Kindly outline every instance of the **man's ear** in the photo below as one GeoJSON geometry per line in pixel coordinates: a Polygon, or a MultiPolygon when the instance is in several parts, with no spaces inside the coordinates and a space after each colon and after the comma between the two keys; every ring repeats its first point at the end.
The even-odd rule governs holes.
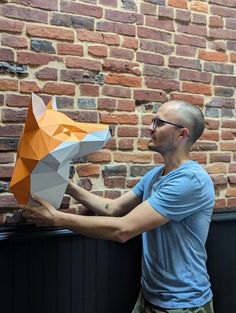
{"type": "Polygon", "coordinates": [[[189,129],[187,128],[183,128],[182,127],[181,132],[179,136],[183,139],[187,138],[188,136],[189,138],[189,129]]]}

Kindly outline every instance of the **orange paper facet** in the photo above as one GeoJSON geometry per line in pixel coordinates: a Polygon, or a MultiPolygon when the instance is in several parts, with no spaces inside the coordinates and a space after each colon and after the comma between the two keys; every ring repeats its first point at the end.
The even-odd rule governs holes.
{"type": "Polygon", "coordinates": [[[82,156],[100,149],[111,137],[108,125],[104,125],[88,123],[77,123],[61,112],[57,111],[55,99],[53,98],[46,106],[41,98],[32,93],[31,101],[28,111],[24,131],[20,140],[17,153],[17,158],[12,178],[10,185],[10,189],[20,204],[29,204],[32,193],[46,200],[57,208],[59,208],[65,192],[68,183],[70,162],[73,158],[82,156]]]}

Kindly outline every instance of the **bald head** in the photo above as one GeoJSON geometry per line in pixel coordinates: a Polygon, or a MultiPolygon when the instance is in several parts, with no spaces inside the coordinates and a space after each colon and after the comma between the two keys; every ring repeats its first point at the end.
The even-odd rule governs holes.
{"type": "Polygon", "coordinates": [[[178,100],[173,100],[165,103],[161,106],[161,108],[165,108],[165,110],[169,116],[172,116],[172,120],[174,119],[175,123],[181,125],[182,125],[189,129],[189,136],[187,144],[191,147],[199,137],[200,137],[204,130],[205,125],[204,116],[201,110],[196,106],[184,101],[178,100]]]}

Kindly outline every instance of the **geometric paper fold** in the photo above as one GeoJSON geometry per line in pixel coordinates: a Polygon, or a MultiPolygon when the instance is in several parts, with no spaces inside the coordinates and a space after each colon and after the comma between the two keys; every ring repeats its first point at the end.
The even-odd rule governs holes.
{"type": "Polygon", "coordinates": [[[68,183],[70,163],[72,159],[82,156],[95,151],[101,149],[104,145],[111,137],[108,125],[88,123],[77,123],[61,112],[57,111],[56,102],[54,97],[46,106],[41,98],[34,94],[32,94],[24,129],[23,133],[19,142],[17,153],[17,158],[10,185],[10,189],[20,204],[28,204],[31,202],[30,195],[35,194],[46,200],[57,208],[59,208],[65,192],[68,183]]]}

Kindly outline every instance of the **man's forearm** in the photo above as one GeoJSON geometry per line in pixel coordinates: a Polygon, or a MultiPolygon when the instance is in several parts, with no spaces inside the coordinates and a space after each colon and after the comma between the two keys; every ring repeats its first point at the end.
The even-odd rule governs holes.
{"type": "Polygon", "coordinates": [[[94,213],[98,215],[112,216],[114,212],[113,211],[111,205],[112,200],[110,199],[104,198],[94,194],[80,187],[73,183],[69,182],[66,192],[68,194],[78,201],[94,213]]]}
{"type": "Polygon", "coordinates": [[[56,213],[56,217],[53,221],[54,226],[66,228],[83,235],[91,237],[96,238],[121,242],[125,242],[129,239],[127,236],[127,231],[124,231],[125,227],[124,228],[122,217],[92,216],[86,216],[67,214],[66,213],[57,211],[56,213]]]}

